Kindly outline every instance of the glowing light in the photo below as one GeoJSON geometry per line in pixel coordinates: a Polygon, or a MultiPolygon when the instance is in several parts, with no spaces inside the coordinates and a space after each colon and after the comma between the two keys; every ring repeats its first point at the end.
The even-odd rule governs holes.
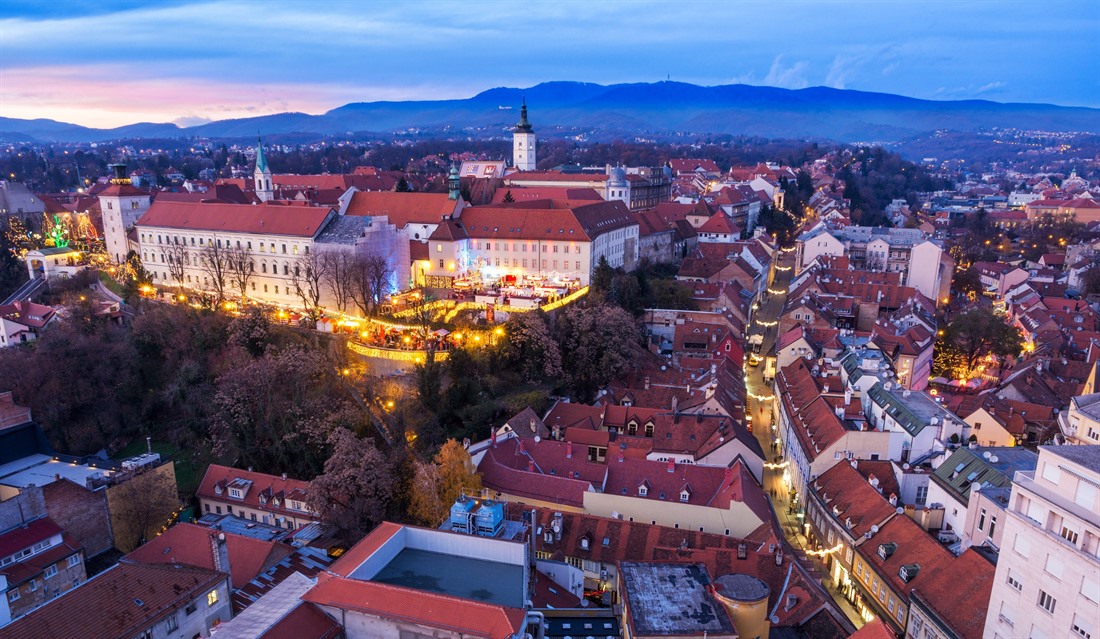
{"type": "Polygon", "coordinates": [[[807,555],[812,556],[823,557],[838,552],[843,549],[843,544],[838,544],[831,548],[818,551],[812,550],[807,550],[806,553],[807,555]]]}
{"type": "Polygon", "coordinates": [[[764,468],[776,470],[786,468],[788,465],[788,461],[777,463],[765,463],[764,468]]]}

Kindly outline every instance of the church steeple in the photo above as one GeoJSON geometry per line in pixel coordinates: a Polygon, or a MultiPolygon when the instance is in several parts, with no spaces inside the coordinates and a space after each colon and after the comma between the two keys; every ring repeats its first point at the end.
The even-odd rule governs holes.
{"type": "Polygon", "coordinates": [[[524,96],[521,108],[521,116],[520,120],[516,125],[513,132],[520,133],[533,133],[533,129],[528,120],[527,107],[524,96]]]}
{"type": "Polygon", "coordinates": [[[514,126],[513,143],[513,166],[520,171],[530,171],[536,169],[536,137],[528,118],[525,96],[522,103],[520,121],[514,126]]]}
{"type": "Polygon", "coordinates": [[[274,195],[272,185],[272,176],[263,149],[262,140],[258,139],[255,155],[254,184],[254,190],[257,196],[261,201],[266,202],[273,199],[274,195]]]}

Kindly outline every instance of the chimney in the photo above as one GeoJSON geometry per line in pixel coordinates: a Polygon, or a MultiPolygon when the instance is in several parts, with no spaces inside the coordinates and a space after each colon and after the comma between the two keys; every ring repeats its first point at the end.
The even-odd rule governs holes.
{"type": "Polygon", "coordinates": [[[528,472],[535,472],[535,463],[533,459],[528,461],[528,472]]]}
{"type": "Polygon", "coordinates": [[[561,437],[561,429],[560,425],[555,424],[553,428],[552,433],[554,439],[560,441],[561,437]]]}
{"type": "Polygon", "coordinates": [[[852,389],[850,386],[845,389],[844,402],[844,406],[846,407],[850,405],[852,397],[852,389]]]}
{"type": "Polygon", "coordinates": [[[152,453],[151,444],[151,436],[147,436],[146,438],[147,444],[147,452],[151,454],[152,453]]]}
{"type": "Polygon", "coordinates": [[[572,442],[567,442],[566,455],[567,458],[572,458],[573,454],[573,447],[572,442]]]}
{"type": "Polygon", "coordinates": [[[556,541],[560,541],[562,537],[563,520],[563,516],[561,512],[554,512],[553,519],[551,525],[554,535],[556,541]]]}
{"type": "Polygon", "coordinates": [[[282,473],[282,478],[285,482],[287,479],[287,473],[282,473]]]}
{"type": "Polygon", "coordinates": [[[214,563],[214,570],[223,573],[231,573],[230,565],[225,533],[219,530],[210,533],[210,537],[212,554],[212,558],[214,563]]]}
{"type": "Polygon", "coordinates": [[[897,506],[897,495],[893,493],[891,493],[889,497],[889,501],[892,507],[893,506],[897,506]]]}
{"type": "Polygon", "coordinates": [[[667,472],[672,473],[676,472],[675,471],[675,460],[670,458],[668,461],[668,465],[667,472]]]}
{"type": "Polygon", "coordinates": [[[517,450],[517,454],[524,454],[526,453],[524,440],[520,439],[519,442],[517,450]]]}
{"type": "Polygon", "coordinates": [[[644,380],[644,390],[650,390],[650,377],[645,375],[644,380]]]}
{"type": "Polygon", "coordinates": [[[624,457],[625,457],[624,451],[620,450],[618,454],[618,462],[621,463],[624,461],[624,457]]]}
{"type": "Polygon", "coordinates": [[[538,431],[537,430],[536,420],[533,418],[529,420],[529,425],[530,429],[533,433],[538,431]]]}
{"type": "Polygon", "coordinates": [[[678,410],[678,396],[673,395],[671,402],[671,409],[674,414],[677,414],[678,410]]]}

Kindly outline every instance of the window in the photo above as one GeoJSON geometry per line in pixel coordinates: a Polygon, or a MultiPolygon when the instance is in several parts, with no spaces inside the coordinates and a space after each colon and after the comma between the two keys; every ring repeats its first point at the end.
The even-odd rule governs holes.
{"type": "Polygon", "coordinates": [[[76,566],[81,563],[81,555],[75,554],[67,558],[67,566],[71,568],[72,567],[76,566]]]}
{"type": "Polygon", "coordinates": [[[899,622],[903,622],[904,618],[904,608],[899,601],[896,612],[896,617],[899,622]]]}
{"type": "Polygon", "coordinates": [[[997,516],[992,514],[991,518],[988,534],[991,538],[994,534],[997,522],[997,516]]]}
{"type": "Polygon", "coordinates": [[[1093,485],[1079,480],[1074,499],[1075,503],[1085,508],[1091,509],[1096,500],[1096,489],[1093,485]]]}
{"type": "Polygon", "coordinates": [[[44,572],[44,577],[47,579],[51,578],[57,575],[58,571],[56,564],[55,565],[48,566],[44,572]]]}
{"type": "Polygon", "coordinates": [[[1056,599],[1041,589],[1039,592],[1038,605],[1047,612],[1053,614],[1056,607],[1056,599]]]}
{"type": "Polygon", "coordinates": [[[9,602],[14,602],[20,599],[21,595],[18,589],[12,589],[8,594],[9,602]]]}
{"type": "Polygon", "coordinates": [[[441,259],[439,261],[439,267],[440,269],[444,268],[444,261],[445,260],[441,259]]]}
{"type": "Polygon", "coordinates": [[[166,619],[165,624],[165,630],[168,632],[173,632],[179,629],[178,617],[175,615],[177,614],[172,614],[166,619]]]}
{"type": "Polygon", "coordinates": [[[1025,538],[1018,534],[1017,534],[1014,541],[1013,549],[1022,556],[1027,557],[1029,553],[1029,543],[1025,538]]]}
{"type": "Polygon", "coordinates": [[[29,589],[32,593],[36,591],[38,587],[37,580],[33,579],[29,581],[29,589]]]}
{"type": "Polygon", "coordinates": [[[1022,591],[1022,584],[1019,580],[1016,574],[1010,569],[1006,580],[1009,585],[1014,589],[1018,591],[1022,591]]]}
{"type": "Polygon", "coordinates": [[[984,530],[987,513],[987,511],[985,508],[981,508],[979,513],[978,526],[978,530],[984,530]]]}
{"type": "Polygon", "coordinates": [[[1063,566],[1061,561],[1060,561],[1052,555],[1048,555],[1044,569],[1049,575],[1060,579],[1062,576],[1062,570],[1063,566]]]}
{"type": "Polygon", "coordinates": [[[1068,541],[1072,544],[1076,545],[1078,541],[1078,533],[1074,531],[1066,526],[1063,526],[1061,529],[1060,536],[1068,541]]]}
{"type": "Polygon", "coordinates": [[[1086,619],[1076,614],[1074,614],[1073,622],[1071,628],[1074,634],[1085,639],[1091,639],[1092,623],[1086,619]]]}
{"type": "Polygon", "coordinates": [[[916,493],[916,498],[915,500],[917,504],[926,504],[927,498],[928,486],[918,486],[916,493]]]}
{"type": "Polygon", "coordinates": [[[216,589],[211,591],[207,594],[207,600],[208,606],[213,606],[217,604],[219,600],[218,592],[216,589]]]}
{"type": "Polygon", "coordinates": [[[1043,464],[1042,477],[1043,479],[1055,484],[1059,483],[1060,471],[1058,466],[1048,462],[1043,464]]]}

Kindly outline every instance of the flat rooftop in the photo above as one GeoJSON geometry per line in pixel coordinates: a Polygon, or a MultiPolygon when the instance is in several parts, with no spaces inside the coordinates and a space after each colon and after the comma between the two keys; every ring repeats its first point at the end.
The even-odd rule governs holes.
{"type": "Polygon", "coordinates": [[[524,572],[522,566],[410,548],[404,548],[380,571],[370,580],[377,582],[512,607],[523,608],[524,572]]]}
{"type": "Polygon", "coordinates": [[[56,460],[52,457],[44,454],[34,454],[0,466],[0,484],[17,488],[23,488],[30,485],[42,487],[54,482],[59,477],[70,480],[82,486],[86,485],[87,478],[97,475],[108,477],[112,471],[108,468],[99,468],[86,465],[56,460]]]}
{"type": "Polygon", "coordinates": [[[631,562],[621,562],[619,572],[622,581],[625,600],[629,608],[629,619],[636,635],[681,635],[730,634],[735,631],[727,612],[706,589],[711,582],[708,572],[702,564],[631,562]]]}

